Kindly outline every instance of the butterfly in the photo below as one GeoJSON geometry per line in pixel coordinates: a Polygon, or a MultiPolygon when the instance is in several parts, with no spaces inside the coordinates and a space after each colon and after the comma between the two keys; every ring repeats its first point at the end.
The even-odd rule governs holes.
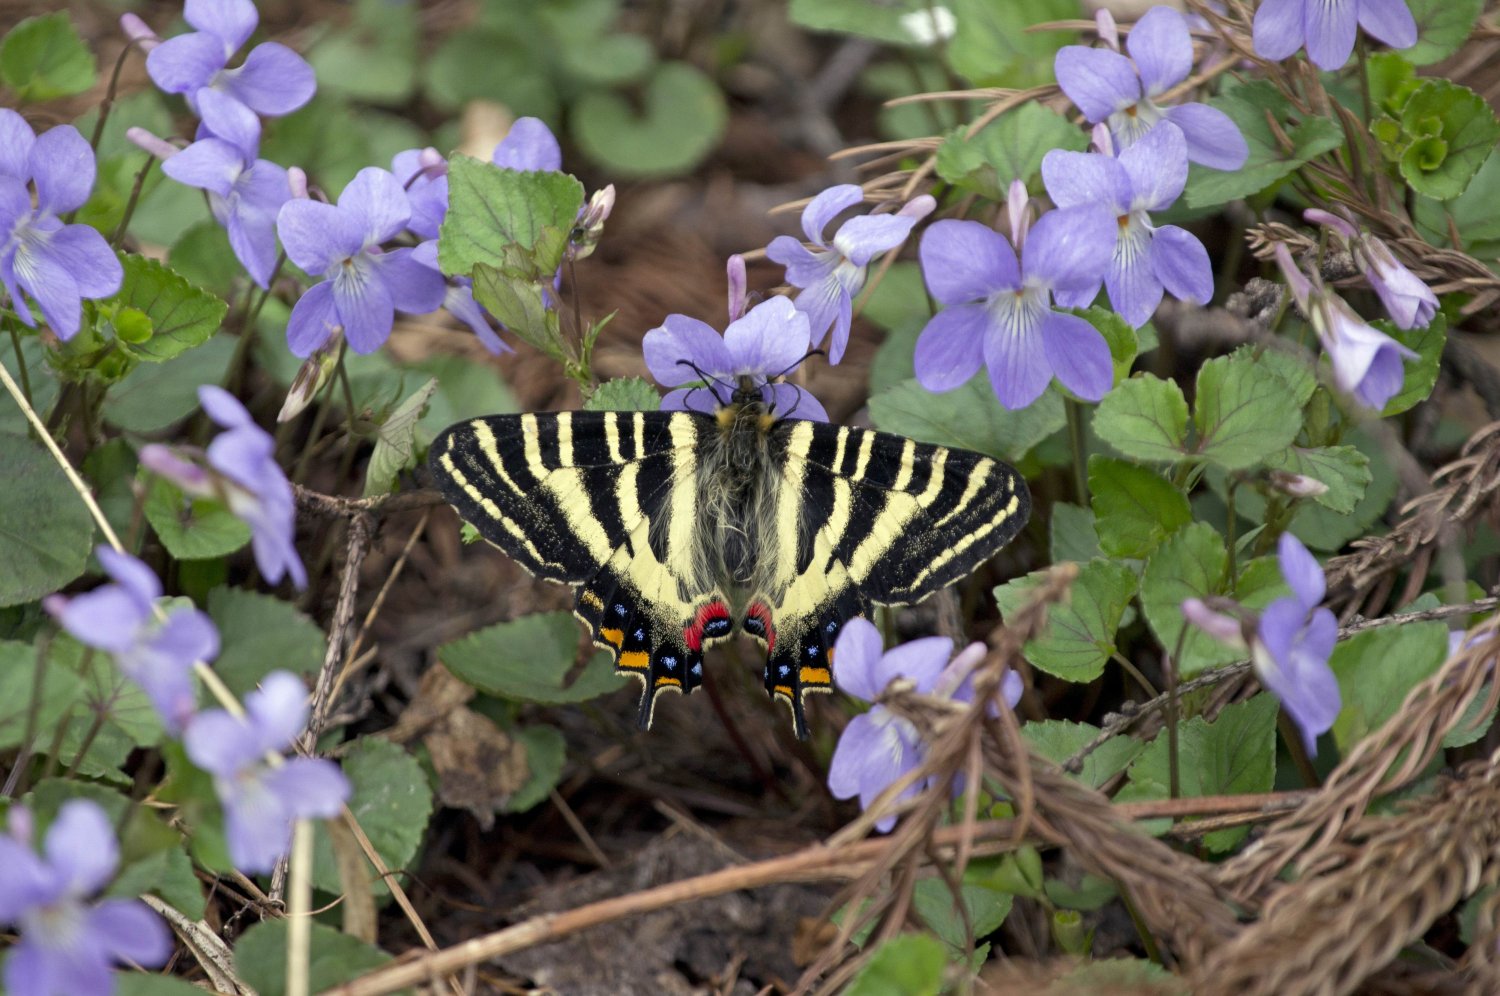
{"type": "Polygon", "coordinates": [[[644,686],[637,720],[649,728],[658,692],[690,693],[702,683],[704,651],[741,630],[765,645],[764,683],[769,694],[789,705],[797,737],[807,738],[806,695],[832,689],[835,641],[844,623],[878,605],[912,604],[968,575],[1013,539],[1030,516],[1030,493],[1016,469],[980,453],[926,444],[883,432],[777,416],[755,383],[745,377],[713,411],[560,412],[486,416],[446,428],[431,447],[429,463],[439,489],[465,520],[533,575],[576,587],[575,613],[621,672],[637,677],[644,686]]]}

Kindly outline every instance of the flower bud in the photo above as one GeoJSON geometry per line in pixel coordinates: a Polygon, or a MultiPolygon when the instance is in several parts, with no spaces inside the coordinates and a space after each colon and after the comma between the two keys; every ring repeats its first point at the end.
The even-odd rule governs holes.
{"type": "Polygon", "coordinates": [[[308,406],[327,383],[335,371],[339,347],[342,341],[342,330],[338,330],[331,335],[326,342],[305,359],[299,368],[277,418],[277,423],[284,423],[297,416],[308,406]]]}
{"type": "Polygon", "coordinates": [[[1244,621],[1209,607],[1206,602],[1197,598],[1188,598],[1181,603],[1180,609],[1185,620],[1226,645],[1239,650],[1245,649],[1248,645],[1248,637],[1244,621]]]}
{"type": "Polygon", "coordinates": [[[143,128],[132,126],[126,129],[126,139],[130,142],[157,159],[165,161],[175,155],[180,151],[176,146],[143,128]]]}
{"type": "Polygon", "coordinates": [[[747,280],[746,265],[742,255],[734,254],[729,257],[726,265],[728,284],[728,314],[730,323],[738,320],[745,313],[747,302],[747,280]]]}
{"type": "Polygon", "coordinates": [[[127,12],[121,15],[119,22],[122,31],[130,41],[136,45],[144,53],[148,53],[162,42],[150,26],[134,13],[127,12]]]}
{"type": "Polygon", "coordinates": [[[1327,493],[1328,485],[1323,482],[1305,475],[1291,473],[1279,470],[1272,470],[1269,474],[1269,479],[1272,486],[1283,493],[1296,498],[1314,497],[1327,493]]]}
{"type": "Polygon", "coordinates": [[[588,204],[578,218],[571,233],[567,254],[570,259],[582,259],[592,254],[602,235],[604,225],[612,211],[615,200],[615,189],[611,183],[593,194],[588,204]]]}

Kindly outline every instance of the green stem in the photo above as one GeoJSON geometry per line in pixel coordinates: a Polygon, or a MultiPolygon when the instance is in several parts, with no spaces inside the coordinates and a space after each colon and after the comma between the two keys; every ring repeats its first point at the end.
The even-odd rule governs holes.
{"type": "Polygon", "coordinates": [[[251,304],[253,293],[247,289],[245,301],[245,309],[238,326],[240,334],[223,385],[230,393],[237,394],[248,363],[248,357],[256,335],[258,318],[286,261],[285,253],[281,252],[267,282],[267,286],[251,304]]]}
{"type": "Polygon", "coordinates": [[[1175,799],[1180,797],[1179,744],[1179,711],[1177,663],[1180,658],[1190,624],[1184,623],[1177,639],[1173,654],[1164,661],[1167,701],[1165,719],[1168,737],[1169,760],[1169,797],[1175,799]]]}
{"type": "Polygon", "coordinates": [[[12,340],[15,355],[23,394],[28,405],[35,407],[28,367],[23,353],[19,334],[14,321],[7,320],[6,324],[12,340]]]}
{"type": "Polygon", "coordinates": [[[1117,651],[1111,655],[1111,659],[1115,662],[1142,687],[1150,700],[1158,697],[1158,691],[1141,671],[1131,662],[1117,651]]]}
{"type": "Polygon", "coordinates": [[[1278,714],[1278,729],[1296,768],[1305,785],[1314,788],[1320,785],[1321,781],[1306,751],[1302,734],[1286,711],[1282,709],[1278,714]]]}
{"type": "Polygon", "coordinates": [[[139,200],[146,179],[153,165],[156,161],[154,157],[150,157],[145,163],[137,174],[121,219],[109,242],[112,248],[118,248],[121,244],[139,200]]]}
{"type": "Polygon", "coordinates": [[[1064,401],[1072,452],[1076,497],[1079,505],[1086,507],[1089,505],[1089,498],[1086,456],[1086,437],[1083,419],[1083,405],[1069,397],[1064,401]]]}
{"type": "Polygon", "coordinates": [[[1226,534],[1228,581],[1229,589],[1233,591],[1238,577],[1237,566],[1237,521],[1235,497],[1239,481],[1237,477],[1231,476],[1227,483],[1225,500],[1226,506],[1226,534]]]}

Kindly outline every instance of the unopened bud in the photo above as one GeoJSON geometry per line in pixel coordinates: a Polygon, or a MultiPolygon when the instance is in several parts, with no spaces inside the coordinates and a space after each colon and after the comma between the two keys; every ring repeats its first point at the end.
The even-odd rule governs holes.
{"type": "Polygon", "coordinates": [[[1091,131],[1092,145],[1095,151],[1103,155],[1113,157],[1115,153],[1112,135],[1106,122],[1098,122],[1091,131]]]}
{"type": "Polygon", "coordinates": [[[1011,232],[1011,239],[1014,249],[1019,253],[1023,246],[1030,223],[1029,210],[1029,194],[1023,181],[1016,179],[1010,185],[1007,197],[1007,211],[1011,232]]]}
{"type": "Polygon", "coordinates": [[[1116,52],[1120,52],[1120,45],[1117,25],[1109,9],[1101,7],[1095,14],[1096,31],[1099,37],[1108,47],[1116,52]]]}
{"type": "Polygon", "coordinates": [[[296,374],[277,418],[277,423],[284,423],[294,418],[308,406],[328,382],[334,373],[342,336],[342,330],[335,332],[322,347],[316,350],[303,361],[296,374]]]}
{"type": "Polygon", "coordinates": [[[291,196],[296,199],[309,199],[309,192],[307,175],[300,167],[292,166],[287,169],[288,180],[291,196]]]}
{"type": "Polygon", "coordinates": [[[930,195],[924,193],[906,203],[896,212],[897,216],[911,218],[919,220],[931,213],[936,207],[936,199],[930,195]]]}
{"type": "Polygon", "coordinates": [[[899,17],[899,23],[908,36],[919,45],[930,46],[952,38],[956,32],[957,22],[954,14],[947,7],[935,5],[925,9],[912,11],[899,17]]]}
{"type": "Polygon", "coordinates": [[[126,136],[127,140],[152,156],[163,161],[171,157],[180,151],[176,146],[143,128],[133,126],[126,129],[126,136]]]}
{"type": "Polygon", "coordinates": [[[148,53],[162,42],[150,26],[134,13],[127,12],[121,15],[119,22],[122,31],[131,42],[139,47],[143,53],[148,53]]]}
{"type": "Polygon", "coordinates": [[[1272,486],[1283,493],[1292,497],[1301,498],[1314,497],[1325,494],[1329,490],[1327,484],[1309,476],[1273,469],[1269,474],[1269,479],[1272,486]]]}
{"type": "Polygon", "coordinates": [[[1185,620],[1221,642],[1233,648],[1242,650],[1247,647],[1248,643],[1244,621],[1210,607],[1206,602],[1197,598],[1188,598],[1181,603],[1180,609],[1185,620]]]}
{"type": "Polygon", "coordinates": [[[729,257],[726,266],[728,286],[728,314],[730,323],[736,321],[744,314],[747,304],[747,282],[746,265],[742,255],[734,254],[729,257]]]}
{"type": "Polygon", "coordinates": [[[570,259],[582,259],[592,254],[602,236],[604,225],[611,213],[615,202],[615,189],[611,183],[593,194],[588,204],[580,215],[571,234],[567,253],[570,259]]]}

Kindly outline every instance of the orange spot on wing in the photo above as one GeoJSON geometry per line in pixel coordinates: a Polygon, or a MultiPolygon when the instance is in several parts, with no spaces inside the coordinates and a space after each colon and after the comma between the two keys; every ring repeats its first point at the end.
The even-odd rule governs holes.
{"type": "Polygon", "coordinates": [[[617,666],[622,669],[641,671],[649,669],[649,653],[642,651],[632,651],[620,655],[617,666]]]}
{"type": "Polygon", "coordinates": [[[600,629],[600,636],[609,644],[617,649],[623,644],[623,631],[619,629],[606,629],[600,629]]]}
{"type": "Polygon", "coordinates": [[[831,683],[831,674],[828,668],[819,668],[803,667],[800,672],[800,680],[804,685],[811,684],[827,685],[831,683]]]}
{"type": "Polygon", "coordinates": [[[657,688],[664,687],[675,687],[680,688],[681,684],[680,680],[668,677],[659,677],[656,681],[657,688]]]}

